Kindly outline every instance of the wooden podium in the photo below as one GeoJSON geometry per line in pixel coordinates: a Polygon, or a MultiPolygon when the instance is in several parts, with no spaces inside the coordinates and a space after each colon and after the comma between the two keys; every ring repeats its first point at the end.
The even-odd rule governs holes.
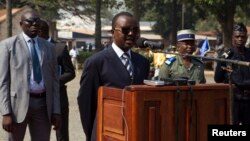
{"type": "Polygon", "coordinates": [[[124,89],[119,89],[107,87],[100,87],[98,96],[97,137],[97,141],[207,141],[207,125],[212,124],[230,124],[230,106],[229,85],[225,84],[201,84],[203,85],[185,86],[164,86],[160,87],[143,85],[133,85],[129,86],[124,89]]]}

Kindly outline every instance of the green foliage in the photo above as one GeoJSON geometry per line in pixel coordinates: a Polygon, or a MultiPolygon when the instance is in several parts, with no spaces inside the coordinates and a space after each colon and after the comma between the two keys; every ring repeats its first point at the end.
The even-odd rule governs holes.
{"type": "MultiPolygon", "coordinates": [[[[136,0],[136,2],[133,0],[124,0],[124,2],[119,0],[101,0],[101,17],[96,16],[96,18],[101,18],[112,17],[111,13],[109,12],[109,8],[119,9],[122,6],[126,5],[127,8],[135,10],[136,3],[140,5],[136,8],[140,10],[139,16],[144,20],[156,21],[157,22],[154,28],[154,32],[161,35],[165,38],[171,35],[175,34],[177,30],[181,29],[182,25],[182,5],[185,4],[184,21],[184,28],[191,28],[201,30],[208,30],[216,28],[220,25],[224,31],[229,31],[229,30],[233,21],[242,22],[249,26],[250,9],[250,5],[249,0],[136,0]]],[[[60,8],[70,12],[74,15],[84,15],[93,18],[93,15],[99,10],[96,7],[98,0],[13,0],[13,6],[21,6],[28,5],[32,6],[41,12],[43,16],[48,17],[45,19],[54,19],[58,18],[57,12],[60,8]]],[[[101,22],[99,21],[95,22],[100,24],[96,27],[100,28],[101,22]]],[[[99,35],[100,30],[97,30],[95,35],[99,35]]],[[[230,35],[230,32],[224,34],[226,35],[230,35]]],[[[227,40],[231,39],[227,36],[227,40]]]]}
{"type": "Polygon", "coordinates": [[[93,8],[95,0],[52,0],[14,0],[13,7],[21,7],[27,5],[37,10],[43,17],[43,18],[53,20],[58,19],[60,15],[58,15],[58,10],[61,9],[62,9],[80,17],[83,15],[91,17],[92,16],[95,14],[95,8],[93,8]]]}
{"type": "Polygon", "coordinates": [[[144,16],[142,19],[145,20],[153,20],[157,22],[153,29],[154,29],[155,33],[160,34],[163,38],[167,38],[170,34],[176,32],[173,30],[180,30],[182,26],[182,10],[184,10],[184,28],[189,28],[194,29],[195,25],[195,21],[197,20],[198,16],[200,13],[195,9],[193,5],[194,5],[193,1],[187,2],[185,3],[185,7],[186,8],[182,9],[182,2],[177,0],[174,4],[172,0],[153,0],[155,1],[144,0],[142,4],[143,9],[147,9],[148,10],[143,10],[142,12],[144,16]],[[173,20],[176,19],[176,21],[173,20]]]}
{"type": "Polygon", "coordinates": [[[207,14],[208,15],[214,15],[214,16],[219,23],[221,27],[223,34],[223,42],[225,46],[231,46],[231,39],[233,23],[238,20],[241,21],[242,19],[238,17],[240,17],[244,15],[243,13],[248,13],[245,16],[249,15],[249,10],[250,5],[249,1],[245,0],[196,0],[196,6],[203,12],[207,14]],[[241,11],[240,10],[240,9],[245,9],[241,11]]]}
{"type": "MultiPolygon", "coordinates": [[[[168,36],[169,32],[170,31],[172,26],[171,24],[172,16],[170,15],[171,13],[171,3],[159,0],[150,1],[148,0],[144,0],[146,1],[142,3],[142,8],[143,10],[141,15],[143,16],[142,19],[145,20],[152,21],[156,21],[156,25],[153,28],[154,32],[161,35],[163,37],[164,37],[168,36]],[[146,9],[148,10],[145,10],[146,9]]],[[[176,26],[178,26],[177,24],[176,26]]]]}
{"type": "Polygon", "coordinates": [[[250,25],[250,19],[249,21],[250,15],[250,5],[248,5],[248,8],[247,5],[245,5],[246,7],[242,6],[244,7],[238,7],[236,8],[236,12],[234,17],[234,21],[237,22],[241,22],[246,25],[250,25]]]}
{"type": "Polygon", "coordinates": [[[57,10],[58,10],[60,6],[59,6],[57,1],[53,0],[54,1],[46,0],[20,0],[20,6],[28,5],[33,8],[37,10],[43,17],[43,18],[50,19],[57,19],[59,16],[57,12],[57,10]]]}
{"type": "Polygon", "coordinates": [[[198,31],[212,31],[221,29],[219,22],[217,21],[215,16],[213,15],[207,15],[207,17],[203,18],[200,19],[196,21],[196,25],[195,30],[198,31]]]}
{"type": "Polygon", "coordinates": [[[83,64],[86,59],[94,54],[95,52],[81,51],[79,53],[78,62],[79,64],[83,64]]]}
{"type": "Polygon", "coordinates": [[[115,8],[113,9],[118,9],[125,4],[121,1],[113,0],[103,0],[102,2],[103,8],[106,7],[108,7],[112,9],[115,8]]]}

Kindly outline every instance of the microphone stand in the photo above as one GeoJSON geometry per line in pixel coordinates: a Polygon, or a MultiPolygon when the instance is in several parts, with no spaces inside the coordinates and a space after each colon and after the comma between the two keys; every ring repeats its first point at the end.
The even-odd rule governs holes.
{"type": "Polygon", "coordinates": [[[234,97],[233,92],[233,87],[231,79],[231,74],[233,70],[232,70],[231,66],[229,67],[223,67],[223,66],[220,68],[226,71],[227,71],[228,76],[229,88],[229,94],[230,108],[229,113],[230,111],[230,119],[229,119],[231,124],[233,124],[233,110],[234,100],[233,95],[234,97]]]}
{"type": "Polygon", "coordinates": [[[187,100],[186,115],[185,113],[186,119],[186,134],[185,141],[190,141],[190,139],[191,141],[190,136],[191,131],[192,123],[193,118],[192,120],[193,108],[193,100],[194,100],[193,98],[194,96],[192,88],[192,84],[188,82],[187,85],[189,88],[189,93],[187,95],[187,100]]]}
{"type": "Polygon", "coordinates": [[[176,88],[177,86],[176,93],[174,98],[175,104],[175,126],[176,124],[175,133],[175,139],[176,141],[180,141],[180,131],[179,126],[180,124],[179,119],[180,105],[181,107],[180,102],[180,93],[181,95],[180,84],[179,85],[178,81],[175,82],[176,88]]]}
{"type": "Polygon", "coordinates": [[[197,55],[183,54],[170,52],[157,50],[152,50],[152,52],[157,53],[171,54],[176,55],[184,56],[188,57],[201,59],[203,60],[207,60],[219,62],[224,62],[233,64],[237,64],[238,65],[250,67],[250,62],[243,61],[237,60],[227,59],[221,58],[217,58],[202,56],[197,55]]]}

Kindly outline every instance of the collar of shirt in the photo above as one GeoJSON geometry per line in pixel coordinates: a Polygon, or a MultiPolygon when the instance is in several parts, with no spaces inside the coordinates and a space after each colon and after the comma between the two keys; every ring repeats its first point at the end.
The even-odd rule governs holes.
{"type": "MultiPolygon", "coordinates": [[[[176,56],[177,60],[178,58],[178,63],[179,61],[181,65],[184,66],[185,66],[183,62],[182,57],[179,55],[176,56]]],[[[190,70],[191,70],[191,69],[194,65],[194,61],[191,57],[190,64],[189,68],[186,69],[190,70]]]]}
{"type": "MultiPolygon", "coordinates": [[[[112,46],[112,47],[118,56],[120,59],[121,57],[124,53],[123,49],[122,51],[113,41],[112,46]]],[[[127,52],[129,55],[131,59],[131,50],[128,50],[127,52]]]]}
{"type": "MultiPolygon", "coordinates": [[[[27,44],[28,44],[28,43],[31,38],[28,36],[23,32],[23,36],[27,44]]],[[[37,45],[37,36],[33,38],[32,38],[36,43],[37,45]]]]}

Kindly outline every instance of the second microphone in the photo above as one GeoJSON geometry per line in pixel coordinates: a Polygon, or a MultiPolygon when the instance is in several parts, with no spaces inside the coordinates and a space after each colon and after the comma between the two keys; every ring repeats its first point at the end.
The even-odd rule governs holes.
{"type": "Polygon", "coordinates": [[[159,42],[149,41],[148,39],[144,38],[139,38],[136,43],[138,44],[136,45],[140,48],[147,48],[148,47],[152,49],[163,49],[164,47],[163,43],[159,42]]]}

